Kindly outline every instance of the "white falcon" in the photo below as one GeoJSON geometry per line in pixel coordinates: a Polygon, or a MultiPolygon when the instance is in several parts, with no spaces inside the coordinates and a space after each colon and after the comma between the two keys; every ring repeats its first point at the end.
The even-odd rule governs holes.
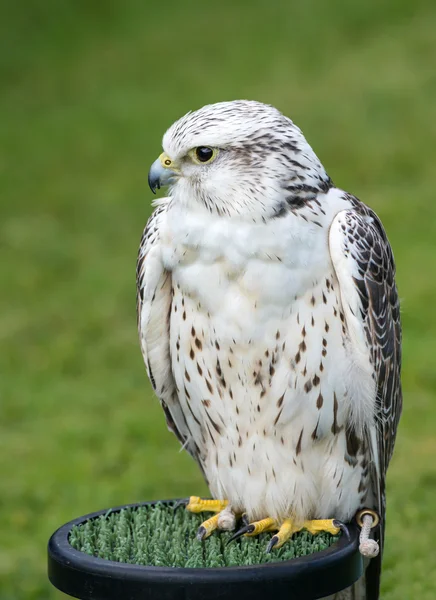
{"type": "MultiPolygon", "coordinates": [[[[187,508],[194,511],[211,510],[218,514],[204,522],[198,535],[205,538],[216,528],[233,529],[237,517],[244,514],[248,524],[240,532],[253,535],[265,530],[274,532],[268,550],[279,547],[298,529],[338,531],[335,519],[348,523],[362,509],[382,521],[374,535],[383,541],[385,506],[385,478],[401,410],[401,330],[393,254],[377,214],[353,196],[335,186],[298,127],[275,108],[253,101],[234,101],[208,105],[179,119],[163,136],[163,152],[150,168],[149,181],[152,190],[168,184],[168,197],[158,200],[142,236],[137,266],[138,321],[141,346],[149,378],[165,412],[168,425],[201,468],[215,501],[191,497],[187,508]]],[[[378,599],[381,554],[369,563],[365,582],[348,595],[360,589],[358,598],[378,599]]]]}

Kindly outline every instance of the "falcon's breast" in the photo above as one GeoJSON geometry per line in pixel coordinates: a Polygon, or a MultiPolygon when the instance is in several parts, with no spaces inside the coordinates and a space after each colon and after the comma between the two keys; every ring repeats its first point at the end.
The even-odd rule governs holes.
{"type": "Polygon", "coordinates": [[[268,226],[221,223],[218,219],[192,220],[176,211],[167,221],[164,238],[163,258],[172,273],[172,296],[170,330],[171,361],[179,401],[189,430],[198,450],[198,458],[214,493],[254,513],[268,509],[272,515],[291,511],[305,518],[316,510],[318,516],[331,514],[332,504],[341,499],[347,516],[356,500],[342,499],[342,486],[354,489],[357,498],[362,472],[356,468],[361,447],[347,436],[347,384],[349,377],[349,359],[345,345],[346,328],[337,279],[328,256],[323,250],[329,230],[301,220],[300,238],[315,228],[320,231],[315,239],[307,234],[307,245],[290,246],[288,230],[297,227],[284,219],[268,226]],[[315,496],[325,498],[324,505],[315,507],[315,496]],[[307,469],[314,475],[311,480],[307,478],[307,469]]]}

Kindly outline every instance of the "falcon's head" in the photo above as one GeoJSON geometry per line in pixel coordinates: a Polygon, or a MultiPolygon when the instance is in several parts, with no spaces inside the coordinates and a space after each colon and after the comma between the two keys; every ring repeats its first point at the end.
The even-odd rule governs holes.
{"type": "Polygon", "coordinates": [[[298,127],[274,107],[257,102],[239,100],[208,105],[194,112],[190,112],[173,124],[163,137],[163,152],[153,164],[149,173],[149,183],[153,192],[164,185],[169,185],[169,194],[175,201],[186,205],[202,207],[213,213],[220,215],[247,217],[254,220],[278,217],[300,206],[318,194],[328,191],[332,184],[320,162],[298,127]]]}

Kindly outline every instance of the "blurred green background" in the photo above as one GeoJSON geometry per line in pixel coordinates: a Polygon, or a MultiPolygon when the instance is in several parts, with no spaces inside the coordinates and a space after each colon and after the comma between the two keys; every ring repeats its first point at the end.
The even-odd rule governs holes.
{"type": "Polygon", "coordinates": [[[152,204],[147,184],[148,167],[159,153],[162,134],[177,117],[206,103],[235,98],[257,99],[276,105],[301,126],[335,182],[374,207],[386,226],[397,259],[399,291],[403,299],[405,405],[396,452],[389,474],[387,540],[382,593],[385,600],[435,599],[436,402],[435,344],[435,263],[436,215],[434,166],[436,161],[436,5],[434,0],[400,0],[353,2],[314,0],[197,3],[185,1],[10,0],[0,2],[0,240],[1,248],[0,341],[1,404],[0,425],[0,600],[40,600],[62,598],[45,580],[46,542],[52,531],[69,519],[101,508],[148,499],[184,496],[205,491],[199,472],[166,429],[158,402],[151,394],[136,338],[134,276],[137,245],[152,204]]]}

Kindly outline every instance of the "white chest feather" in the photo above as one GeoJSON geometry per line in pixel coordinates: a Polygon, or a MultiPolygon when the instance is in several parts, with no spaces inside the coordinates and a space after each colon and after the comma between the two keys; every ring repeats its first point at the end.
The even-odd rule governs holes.
{"type": "Polygon", "coordinates": [[[268,224],[256,224],[210,216],[206,214],[185,214],[176,210],[169,214],[167,227],[163,234],[163,263],[173,274],[174,281],[187,294],[201,303],[202,310],[214,315],[220,315],[233,329],[235,325],[242,335],[262,337],[262,331],[252,332],[253,320],[258,323],[283,313],[293,299],[298,298],[328,271],[327,246],[327,230],[316,236],[311,233],[319,227],[298,220],[291,226],[290,219],[275,220],[268,224]]]}

